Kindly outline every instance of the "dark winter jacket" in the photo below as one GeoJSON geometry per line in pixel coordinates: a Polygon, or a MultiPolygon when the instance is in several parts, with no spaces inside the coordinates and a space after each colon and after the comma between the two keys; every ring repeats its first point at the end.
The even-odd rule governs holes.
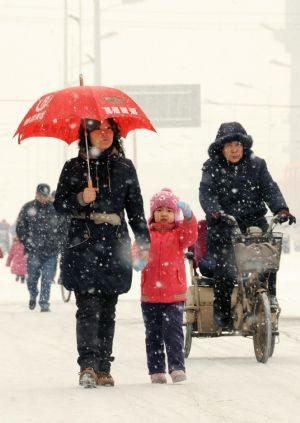
{"type": "Polygon", "coordinates": [[[267,212],[266,204],[274,214],[283,209],[289,210],[277,184],[273,180],[267,168],[265,160],[254,156],[251,150],[252,144],[252,139],[238,122],[223,123],[218,132],[215,142],[209,146],[209,159],[204,163],[202,177],[200,184],[200,203],[207,216],[207,233],[206,240],[209,252],[216,260],[216,265],[213,272],[216,279],[221,279],[231,283],[236,276],[236,270],[231,238],[233,227],[220,220],[211,218],[213,212],[223,212],[234,216],[243,232],[250,226],[257,226],[265,231],[268,226],[265,216],[267,212]],[[237,163],[227,162],[222,152],[224,143],[236,141],[243,143],[243,158],[237,163]]]}
{"type": "Polygon", "coordinates": [[[69,289],[79,292],[100,292],[107,295],[120,294],[126,292],[130,289],[132,276],[131,241],[129,235],[124,213],[125,210],[128,220],[135,237],[136,242],[140,249],[148,249],[150,240],[147,225],[144,214],[143,202],[136,172],[131,161],[119,156],[116,151],[110,148],[100,155],[100,159],[90,159],[90,169],[93,186],[99,188],[95,201],[89,205],[81,205],[78,194],[82,192],[87,185],[87,165],[86,158],[81,154],[76,158],[66,162],[61,174],[57,188],[54,206],[58,212],[69,216],[71,220],[68,237],[66,243],[61,268],[63,284],[69,289]],[[98,224],[89,219],[91,212],[111,214],[117,214],[121,220],[121,225],[113,225],[109,223],[98,224]],[[78,218],[79,215],[87,218],[78,218]]]}
{"type": "Polygon", "coordinates": [[[17,220],[16,229],[16,233],[19,239],[24,246],[26,254],[34,254],[48,256],[58,255],[60,249],[63,236],[61,231],[60,220],[52,204],[48,202],[44,204],[36,200],[34,200],[27,203],[22,207],[17,220]]]}
{"type": "Polygon", "coordinates": [[[279,188],[276,182],[274,182],[267,168],[265,160],[254,156],[250,149],[252,145],[252,138],[246,133],[242,127],[238,128],[238,132],[234,133],[237,129],[234,125],[240,125],[236,123],[222,124],[220,128],[215,141],[209,148],[209,158],[204,164],[202,170],[202,178],[200,184],[200,203],[206,214],[209,224],[211,221],[211,213],[218,211],[222,211],[235,217],[241,221],[249,222],[251,225],[267,213],[266,204],[275,215],[279,210],[288,209],[287,205],[279,188]],[[223,155],[222,150],[225,143],[233,140],[242,142],[244,147],[244,153],[243,157],[239,162],[234,164],[226,161],[223,155]]]}

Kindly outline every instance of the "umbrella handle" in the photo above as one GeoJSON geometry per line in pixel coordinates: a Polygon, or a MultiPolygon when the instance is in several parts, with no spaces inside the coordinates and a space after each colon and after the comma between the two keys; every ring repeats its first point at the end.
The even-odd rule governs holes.
{"type": "Polygon", "coordinates": [[[87,182],[88,186],[87,184],[88,188],[93,188],[93,183],[91,179],[90,178],[87,182]]]}

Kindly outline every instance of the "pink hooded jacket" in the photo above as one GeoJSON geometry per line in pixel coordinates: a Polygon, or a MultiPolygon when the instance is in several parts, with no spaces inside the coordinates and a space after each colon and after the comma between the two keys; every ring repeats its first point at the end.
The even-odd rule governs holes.
{"type": "Polygon", "coordinates": [[[27,272],[27,268],[26,257],[24,253],[24,249],[23,245],[20,241],[16,240],[12,243],[7,259],[6,266],[11,267],[11,272],[16,275],[21,276],[26,274],[27,272]]]}
{"type": "Polygon", "coordinates": [[[153,303],[168,303],[184,301],[186,297],[187,286],[184,259],[184,250],[195,242],[197,238],[197,223],[196,219],[193,215],[191,218],[171,224],[165,224],[151,223],[149,228],[151,240],[148,263],[142,272],[141,291],[141,301],[153,303]]]}

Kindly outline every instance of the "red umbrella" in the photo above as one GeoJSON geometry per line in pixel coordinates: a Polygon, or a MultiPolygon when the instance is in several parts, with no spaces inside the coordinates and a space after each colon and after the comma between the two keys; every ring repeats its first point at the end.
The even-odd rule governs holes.
{"type": "Polygon", "coordinates": [[[52,137],[61,139],[69,144],[77,140],[80,123],[82,118],[89,118],[99,120],[103,120],[109,118],[113,118],[119,126],[121,137],[126,137],[127,133],[132,130],[142,128],[155,131],[150,121],[141,109],[128,95],[117,89],[108,87],[96,86],[77,86],[64,89],[47,94],[37,100],[27,113],[19,125],[14,135],[18,135],[18,142],[30,137],[52,137]]]}

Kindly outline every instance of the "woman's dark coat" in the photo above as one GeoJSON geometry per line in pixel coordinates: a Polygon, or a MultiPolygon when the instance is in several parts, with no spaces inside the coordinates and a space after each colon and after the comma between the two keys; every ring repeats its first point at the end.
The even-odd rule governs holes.
{"type": "Polygon", "coordinates": [[[105,295],[111,295],[125,293],[130,289],[132,277],[131,242],[124,214],[125,210],[137,244],[140,249],[148,249],[150,240],[147,225],[144,214],[143,201],[135,168],[130,160],[120,157],[115,149],[111,148],[102,153],[99,159],[90,159],[91,175],[93,186],[99,188],[95,202],[85,206],[81,205],[78,200],[78,195],[87,185],[87,163],[84,155],[79,153],[78,157],[66,162],[62,171],[57,188],[54,206],[59,213],[66,214],[71,217],[69,232],[61,264],[62,280],[65,287],[78,292],[101,293],[105,295]],[[108,223],[97,224],[88,218],[91,212],[104,213],[114,213],[121,217],[121,225],[112,225],[108,223]],[[75,218],[79,215],[86,215],[85,219],[75,218]]]}

